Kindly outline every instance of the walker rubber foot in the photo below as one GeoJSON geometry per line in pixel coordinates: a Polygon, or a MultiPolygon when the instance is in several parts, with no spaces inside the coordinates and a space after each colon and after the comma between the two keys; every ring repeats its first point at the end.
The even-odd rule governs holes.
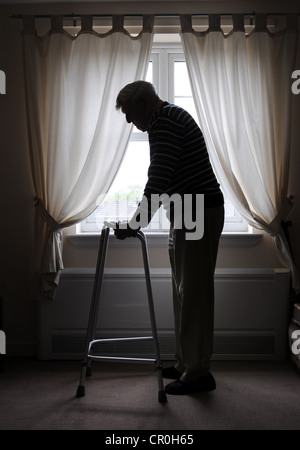
{"type": "Polygon", "coordinates": [[[158,401],[161,403],[167,403],[167,396],[165,391],[159,391],[158,394],[158,401]]]}
{"type": "Polygon", "coordinates": [[[77,393],[76,394],[77,398],[79,398],[85,396],[85,386],[83,386],[79,385],[77,389],[77,393]]]}

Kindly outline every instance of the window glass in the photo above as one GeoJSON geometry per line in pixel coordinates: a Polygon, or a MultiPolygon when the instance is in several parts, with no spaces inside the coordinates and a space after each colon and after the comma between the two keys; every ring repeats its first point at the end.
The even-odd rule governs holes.
{"type": "MultiPolygon", "coordinates": [[[[149,163],[149,153],[148,134],[140,131],[134,127],[131,136],[122,164],[109,191],[101,205],[85,220],[81,224],[81,232],[99,232],[105,220],[114,221],[130,220],[142,196],[147,179],[147,174],[149,163]]],[[[182,107],[188,111],[198,123],[197,115],[193,98],[186,65],[182,48],[169,48],[157,48],[150,59],[146,81],[154,82],[159,91],[159,96],[163,99],[182,107]]],[[[235,209],[229,200],[225,198],[225,220],[224,231],[248,231],[248,226],[235,209]]],[[[169,223],[162,208],[160,208],[152,219],[147,229],[153,231],[164,231],[169,229],[169,223]]]]}

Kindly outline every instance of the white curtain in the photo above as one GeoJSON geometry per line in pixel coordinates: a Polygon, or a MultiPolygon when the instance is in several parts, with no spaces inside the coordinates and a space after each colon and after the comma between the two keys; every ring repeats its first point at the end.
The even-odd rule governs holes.
{"type": "Polygon", "coordinates": [[[110,186],[119,168],[131,130],[119,111],[115,111],[115,100],[120,89],[129,82],[145,78],[152,44],[153,16],[144,16],[143,30],[138,36],[132,37],[123,27],[123,16],[113,16],[113,26],[110,32],[98,35],[92,28],[92,16],[83,16],[81,20],[81,31],[74,37],[63,30],[63,17],[53,17],[51,30],[46,36],[38,37],[34,28],[35,20],[31,17],[24,19],[24,30],[22,34],[29,146],[34,187],[36,192],[36,266],[40,274],[41,284],[41,296],[48,298],[54,298],[60,272],[63,267],[62,254],[62,229],[83,220],[99,205],[110,186]]]}
{"type": "Polygon", "coordinates": [[[289,175],[292,128],[292,108],[291,75],[299,63],[300,46],[297,25],[298,16],[288,16],[286,29],[277,33],[270,33],[267,28],[267,15],[257,15],[255,30],[246,36],[243,16],[233,16],[233,31],[225,36],[220,27],[220,16],[212,15],[209,19],[209,28],[207,32],[200,33],[193,30],[191,16],[181,16],[182,31],[181,35],[198,116],[208,147],[213,166],[225,193],[242,216],[254,227],[264,230],[272,236],[281,262],[290,269],[294,289],[299,292],[299,278],[282,225],[291,210],[294,199],[289,190],[289,175]]]}

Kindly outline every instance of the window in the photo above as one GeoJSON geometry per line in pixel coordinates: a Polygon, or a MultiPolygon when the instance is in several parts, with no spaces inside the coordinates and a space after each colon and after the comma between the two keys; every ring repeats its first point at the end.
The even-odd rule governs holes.
{"type": "MultiPolygon", "coordinates": [[[[148,135],[134,128],[121,167],[110,189],[101,205],[81,224],[81,232],[98,232],[102,227],[104,221],[126,220],[131,218],[142,196],[147,177],[147,172],[149,164],[149,152],[148,135]]],[[[180,43],[172,44],[154,44],[146,80],[153,83],[156,87],[160,97],[178,105],[189,111],[196,121],[198,121],[188,76],[183,50],[180,43]]],[[[224,231],[247,231],[248,227],[246,223],[238,213],[228,199],[225,198],[225,220],[224,231]]],[[[154,232],[169,230],[169,223],[163,208],[159,208],[146,230],[154,232]]]]}

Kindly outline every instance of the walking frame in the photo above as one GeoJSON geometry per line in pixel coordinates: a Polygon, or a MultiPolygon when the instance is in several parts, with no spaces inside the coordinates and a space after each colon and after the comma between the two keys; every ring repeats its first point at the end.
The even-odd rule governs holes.
{"type": "Polygon", "coordinates": [[[108,246],[111,223],[105,222],[101,233],[98,254],[95,277],[93,287],[89,317],[86,340],[85,349],[81,367],[80,381],[77,390],[76,396],[79,398],[85,396],[85,380],[87,376],[91,376],[91,365],[93,360],[113,360],[136,361],[145,361],[154,362],[157,376],[158,386],[158,401],[161,403],[166,403],[167,399],[163,384],[162,373],[162,366],[161,362],[155,315],[149,266],[147,242],[144,233],[139,230],[136,236],[141,242],[147,292],[150,317],[152,336],[99,339],[95,339],[95,335],[102,285],[106,258],[108,246]],[[102,356],[93,352],[93,348],[94,344],[118,341],[130,341],[133,340],[153,340],[154,344],[154,350],[155,358],[136,358],[116,356],[102,356]]]}

